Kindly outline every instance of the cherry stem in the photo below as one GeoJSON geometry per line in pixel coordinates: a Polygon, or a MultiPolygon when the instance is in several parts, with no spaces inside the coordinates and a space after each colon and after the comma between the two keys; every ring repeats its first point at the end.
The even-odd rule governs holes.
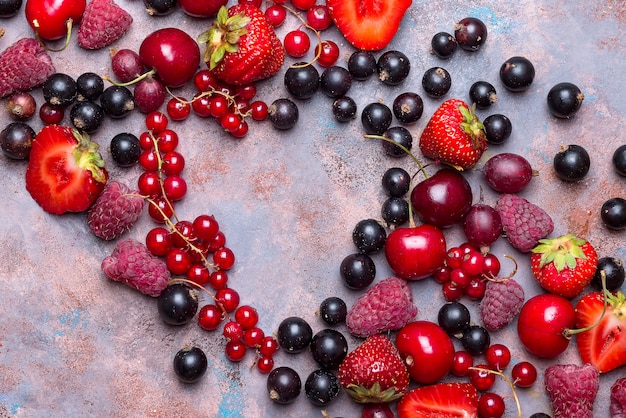
{"type": "Polygon", "coordinates": [[[574,335],[591,330],[597,326],[601,323],[606,313],[609,304],[609,300],[612,296],[606,287],[606,274],[604,270],[600,270],[600,275],[602,287],[603,303],[603,309],[599,317],[596,322],[588,326],[583,328],[573,329],[566,329],[562,332],[565,338],[570,339],[574,335]]]}
{"type": "Polygon", "coordinates": [[[144,79],[152,76],[156,74],[156,70],[155,69],[151,69],[134,79],[124,83],[120,83],[113,80],[109,77],[105,75],[100,77],[104,78],[103,79],[116,86],[123,87],[129,86],[135,84],[140,81],[144,79]]]}
{"type": "Polygon", "coordinates": [[[515,388],[515,384],[502,372],[486,368],[480,367],[469,367],[470,371],[471,370],[483,371],[488,373],[497,375],[503,378],[510,387],[512,391],[513,397],[516,403],[518,418],[522,418],[521,404],[516,392],[515,388]]]}
{"type": "Polygon", "coordinates": [[[400,144],[393,140],[382,135],[375,135],[367,134],[362,137],[369,139],[376,139],[385,141],[390,143],[398,147],[408,155],[409,155],[414,162],[415,162],[418,167],[418,171],[422,172],[425,178],[429,177],[427,171],[426,173],[425,168],[423,165],[415,156],[411,151],[401,144],[400,144]]]}
{"type": "Polygon", "coordinates": [[[71,33],[73,25],[73,19],[69,17],[66,21],[66,29],[67,27],[66,38],[64,44],[61,48],[57,49],[53,49],[46,45],[39,35],[38,28],[39,30],[40,25],[37,19],[33,20],[33,25],[35,29],[35,35],[37,40],[44,49],[51,52],[60,52],[67,48],[69,44],[71,36],[71,33]]]}

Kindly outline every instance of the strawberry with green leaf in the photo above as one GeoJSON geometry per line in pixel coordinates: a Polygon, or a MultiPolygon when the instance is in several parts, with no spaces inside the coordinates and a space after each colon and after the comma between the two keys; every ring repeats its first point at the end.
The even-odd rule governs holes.
{"type": "Polygon", "coordinates": [[[487,143],[483,124],[473,110],[466,103],[459,99],[448,99],[442,103],[432,116],[420,137],[419,146],[422,153],[427,157],[454,166],[458,169],[468,169],[474,166],[483,154],[487,147],[487,143]]]}
{"type": "Polygon", "coordinates": [[[36,202],[46,211],[55,214],[62,214],[66,212],[81,212],[87,210],[101,193],[108,179],[108,173],[106,169],[104,160],[98,151],[99,145],[91,141],[88,135],[66,126],[54,125],[47,125],[39,132],[33,142],[26,172],[26,188],[36,202]]]}
{"type": "Polygon", "coordinates": [[[531,250],[531,270],[535,278],[542,288],[549,292],[571,299],[579,295],[592,280],[597,268],[598,257],[595,249],[589,242],[572,234],[568,234],[556,238],[539,240],[538,245],[531,250]]]}
{"type": "Polygon", "coordinates": [[[399,29],[402,18],[412,2],[411,0],[327,0],[326,5],[335,24],[346,39],[355,47],[359,49],[373,51],[382,50],[388,45],[399,29]]]}
{"type": "Polygon", "coordinates": [[[400,418],[419,418],[436,417],[457,418],[478,417],[478,395],[477,391],[473,385],[469,383],[464,383],[456,382],[454,383],[439,383],[431,385],[423,386],[413,389],[405,394],[400,400],[398,404],[398,413],[400,418]]]}
{"type": "Polygon", "coordinates": [[[409,383],[409,374],[406,366],[395,347],[388,337],[382,334],[376,334],[369,337],[358,347],[347,355],[339,367],[338,378],[340,383],[353,400],[360,403],[387,403],[399,398],[407,391],[409,383]]]}
{"type": "Polygon", "coordinates": [[[204,61],[215,76],[223,82],[234,85],[241,85],[250,83],[273,76],[279,71],[284,61],[284,49],[272,26],[265,17],[264,13],[255,6],[246,3],[234,5],[229,8],[221,7],[211,28],[200,35],[197,42],[207,44],[204,53],[204,61]]]}

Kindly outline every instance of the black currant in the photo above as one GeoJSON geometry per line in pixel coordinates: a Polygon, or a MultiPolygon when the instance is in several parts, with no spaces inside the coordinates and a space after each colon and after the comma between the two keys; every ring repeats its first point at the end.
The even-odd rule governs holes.
{"type": "Polygon", "coordinates": [[[488,33],[486,25],[480,19],[473,17],[465,17],[455,24],[454,36],[459,46],[463,49],[471,52],[478,51],[486,41],[488,33]]]}
{"type": "Polygon", "coordinates": [[[8,18],[16,15],[20,9],[22,5],[22,0],[0,0],[0,18],[8,18]]]}
{"type": "Polygon", "coordinates": [[[106,88],[100,96],[100,104],[105,114],[113,118],[121,118],[127,116],[135,107],[133,95],[131,91],[126,87],[113,85],[106,88]]]}
{"type": "Polygon", "coordinates": [[[76,81],[77,87],[77,101],[95,101],[101,95],[104,90],[104,82],[102,78],[98,74],[91,72],[87,72],[82,74],[78,77],[76,81]]]}
{"type": "Polygon", "coordinates": [[[337,376],[330,371],[318,369],[309,374],[305,382],[305,394],[311,403],[317,406],[323,406],[327,405],[339,395],[341,387],[337,376]]]}
{"type": "Polygon", "coordinates": [[[388,226],[394,225],[397,226],[403,224],[409,220],[409,205],[406,199],[399,197],[390,197],[384,201],[381,208],[381,216],[388,226]]]}
{"type": "Polygon", "coordinates": [[[458,46],[458,44],[454,36],[446,32],[439,32],[434,35],[431,41],[431,47],[430,52],[443,59],[447,59],[451,57],[456,50],[458,46]]]}
{"type": "Polygon", "coordinates": [[[105,114],[100,105],[97,104],[91,101],[79,101],[73,105],[70,111],[70,119],[74,127],[79,130],[89,133],[93,133],[99,129],[103,123],[105,114]]]}
{"type": "Polygon", "coordinates": [[[284,77],[284,85],[292,96],[298,99],[307,99],[313,96],[318,90],[320,86],[320,76],[318,71],[315,66],[300,62],[297,62],[294,66],[290,66],[286,71],[284,77]]]}
{"type": "Polygon", "coordinates": [[[152,16],[164,16],[169,14],[173,12],[176,8],[178,3],[177,0],[144,0],[144,5],[148,14],[152,16]]]}
{"type": "Polygon", "coordinates": [[[469,93],[470,103],[475,103],[477,108],[483,109],[488,107],[497,102],[498,98],[496,90],[494,86],[490,83],[486,81],[477,81],[470,86],[469,93]]]}
{"type": "Polygon", "coordinates": [[[614,230],[622,230],[626,229],[626,199],[618,197],[608,199],[604,202],[601,208],[601,217],[602,221],[607,228],[614,230]]]}
{"type": "Polygon", "coordinates": [[[266,385],[269,397],[273,401],[280,404],[288,404],[294,402],[301,392],[302,385],[301,380],[297,372],[291,368],[286,366],[282,366],[273,369],[268,375],[266,385]]]}
{"type": "Polygon", "coordinates": [[[401,148],[394,144],[398,144],[410,151],[412,147],[413,139],[411,133],[405,128],[401,126],[397,126],[387,129],[382,136],[388,140],[382,140],[382,146],[387,156],[396,157],[402,157],[408,154],[401,148]],[[392,143],[388,141],[394,141],[392,143]]]}
{"type": "Polygon", "coordinates": [[[483,123],[486,139],[488,143],[496,145],[504,143],[510,136],[512,132],[512,124],[509,118],[501,114],[493,114],[484,119],[483,123]]]}
{"type": "Polygon", "coordinates": [[[412,92],[405,92],[397,96],[394,100],[392,106],[392,110],[393,114],[400,123],[407,124],[412,124],[418,121],[422,116],[424,107],[422,98],[419,94],[412,92]]]}
{"type": "Polygon", "coordinates": [[[54,73],[47,78],[42,87],[44,99],[49,104],[57,106],[68,106],[76,100],[77,94],[77,88],[76,81],[69,75],[62,73],[54,73]]]}
{"type": "Polygon", "coordinates": [[[340,274],[346,286],[351,289],[356,290],[362,290],[366,288],[374,281],[376,274],[376,269],[375,264],[372,258],[366,254],[362,253],[355,253],[347,256],[343,259],[340,265],[340,274]]]}
{"type": "Polygon", "coordinates": [[[558,118],[569,118],[575,115],[582,105],[584,99],[584,95],[578,86],[569,82],[563,82],[557,84],[551,88],[547,96],[547,105],[549,110],[552,115],[558,118]]]}
{"type": "Polygon", "coordinates": [[[580,180],[586,176],[590,168],[590,157],[587,151],[581,145],[570,144],[572,145],[563,146],[555,156],[553,162],[554,169],[557,176],[563,180],[572,182],[580,180]]]}
{"type": "Polygon", "coordinates": [[[462,336],[467,328],[468,329],[470,325],[470,311],[464,304],[454,301],[456,302],[448,302],[441,307],[438,313],[438,325],[451,336],[462,336]]]}
{"type": "Polygon", "coordinates": [[[478,356],[483,354],[490,345],[490,336],[488,331],[484,327],[477,325],[471,325],[463,331],[461,339],[462,344],[465,350],[473,356],[478,356]]]}
{"type": "Polygon", "coordinates": [[[139,140],[136,136],[130,133],[119,133],[112,138],[109,148],[113,159],[120,167],[129,167],[137,163],[142,152],[139,140]]]}
{"type": "Polygon", "coordinates": [[[441,97],[448,93],[451,87],[451,77],[448,71],[441,67],[432,67],[425,71],[422,80],[422,86],[424,90],[430,97],[437,98],[441,97]]]}
{"type": "Polygon", "coordinates": [[[299,111],[297,105],[289,99],[285,98],[278,98],[268,108],[268,119],[276,129],[285,130],[293,128],[296,125],[299,118],[299,111]]]}
{"type": "Polygon", "coordinates": [[[354,79],[357,80],[362,81],[367,79],[377,72],[377,61],[373,54],[369,51],[359,50],[350,55],[348,62],[348,70],[354,79]]]}
{"type": "Polygon", "coordinates": [[[603,257],[598,260],[596,271],[592,280],[592,285],[600,291],[602,288],[602,275],[604,275],[607,290],[612,291],[617,291],[624,283],[626,275],[623,263],[620,259],[613,257],[603,257]]]}
{"type": "Polygon", "coordinates": [[[348,344],[346,339],[342,333],[333,329],[323,329],[313,336],[310,346],[311,353],[313,358],[320,368],[327,370],[332,370],[337,369],[348,353],[348,344]]]}
{"type": "Polygon", "coordinates": [[[411,176],[405,169],[398,167],[392,167],[385,171],[382,178],[382,187],[389,196],[394,197],[401,197],[409,192],[411,176]]]}
{"type": "Polygon", "coordinates": [[[326,68],[320,77],[320,88],[323,93],[332,98],[338,98],[346,95],[346,93],[350,90],[352,83],[352,77],[346,68],[334,65],[326,68]]]}
{"type": "Polygon", "coordinates": [[[354,228],[352,234],[353,243],[361,253],[368,254],[372,254],[381,250],[384,246],[387,237],[385,228],[376,220],[371,218],[359,221],[354,228]]]}
{"type": "Polygon", "coordinates": [[[501,80],[507,90],[514,92],[519,92],[527,90],[533,82],[535,75],[535,69],[531,61],[524,57],[519,56],[515,56],[510,58],[502,64],[499,74],[501,80]]]}
{"type": "Polygon", "coordinates": [[[379,58],[377,62],[377,70],[379,78],[384,84],[391,85],[397,85],[403,82],[408,77],[410,70],[410,62],[407,56],[402,52],[395,50],[390,50],[383,53],[379,58]]]}
{"type": "Polygon", "coordinates": [[[534,413],[528,418],[553,418],[550,415],[543,413],[534,413]]]}
{"type": "Polygon", "coordinates": [[[186,347],[177,352],[173,361],[173,367],[178,379],[185,383],[194,383],[200,380],[204,375],[208,367],[208,360],[203,350],[197,347],[186,347]]]}
{"type": "Polygon", "coordinates": [[[337,121],[342,122],[347,122],[352,120],[356,117],[357,113],[357,105],[353,98],[347,96],[337,98],[333,103],[332,108],[333,115],[337,121]]]}
{"type": "Polygon", "coordinates": [[[12,122],[5,127],[0,133],[0,146],[4,154],[11,159],[20,160],[24,160],[29,158],[30,152],[32,147],[32,143],[36,136],[35,132],[30,125],[23,122],[12,122]]]}
{"type": "Polygon", "coordinates": [[[367,134],[381,135],[388,129],[391,124],[393,117],[391,109],[383,103],[378,102],[374,102],[365,106],[361,114],[361,122],[367,134]]]}
{"type": "Polygon", "coordinates": [[[281,347],[288,353],[298,353],[304,350],[310,345],[313,335],[311,326],[302,318],[293,316],[285,319],[280,323],[277,332],[277,339],[281,347]]]}
{"type": "Polygon", "coordinates": [[[319,309],[319,314],[323,321],[329,325],[336,325],[345,322],[347,315],[347,306],[344,300],[338,297],[328,297],[321,302],[319,309]]]}
{"type": "Polygon", "coordinates": [[[626,145],[620,145],[614,152],[612,157],[612,161],[614,168],[618,174],[622,176],[626,176],[626,145]]]}
{"type": "Polygon", "coordinates": [[[167,286],[157,298],[157,306],[160,317],[165,322],[171,325],[182,325],[191,321],[195,315],[198,309],[198,292],[187,285],[182,283],[175,283],[167,286]]]}

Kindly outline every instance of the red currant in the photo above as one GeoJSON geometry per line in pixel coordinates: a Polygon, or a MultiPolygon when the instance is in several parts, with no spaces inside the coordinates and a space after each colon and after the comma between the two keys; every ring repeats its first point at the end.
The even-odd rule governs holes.
{"type": "Polygon", "coordinates": [[[451,268],[460,268],[462,264],[463,252],[459,247],[454,247],[449,249],[446,255],[445,261],[447,266],[451,268]]]}
{"type": "Polygon", "coordinates": [[[264,337],[258,349],[260,354],[264,356],[272,357],[277,351],[279,347],[278,340],[273,336],[269,335],[264,337]]]}
{"type": "Polygon", "coordinates": [[[243,338],[244,332],[242,326],[238,322],[232,321],[228,321],[224,326],[223,331],[223,335],[227,340],[234,341],[239,341],[243,338]]]}
{"type": "Polygon", "coordinates": [[[206,285],[208,283],[210,275],[209,270],[204,265],[200,264],[192,264],[186,274],[187,278],[192,281],[202,286],[206,285]]]}
{"type": "Polygon", "coordinates": [[[159,168],[159,158],[158,154],[155,150],[151,149],[146,149],[141,153],[138,161],[140,166],[147,172],[156,172],[159,168]]]}
{"type": "Polygon", "coordinates": [[[218,80],[209,69],[204,69],[199,71],[198,71],[194,77],[194,84],[196,88],[199,92],[208,92],[216,89],[219,84],[218,80]]]}
{"type": "Polygon", "coordinates": [[[484,263],[484,256],[478,251],[471,251],[463,256],[461,268],[462,268],[464,272],[470,276],[476,276],[480,275],[483,271],[484,263]]]}
{"type": "Polygon", "coordinates": [[[473,358],[469,352],[460,350],[455,352],[451,372],[453,374],[460,377],[469,375],[470,367],[474,366],[473,365],[473,358]]]}
{"type": "Polygon", "coordinates": [[[306,11],[310,9],[315,5],[316,1],[317,0],[291,0],[292,5],[298,9],[304,11],[306,11]]]}
{"type": "Polygon", "coordinates": [[[511,354],[509,348],[502,344],[493,344],[488,347],[485,353],[485,358],[489,366],[499,371],[500,371],[506,368],[510,362],[511,358],[511,354]]]}
{"type": "Polygon", "coordinates": [[[462,268],[453,268],[450,273],[450,281],[459,288],[464,289],[470,284],[471,278],[462,268]]]}
{"type": "Polygon", "coordinates": [[[224,318],[223,312],[214,304],[208,304],[203,306],[200,310],[198,314],[198,322],[201,328],[210,331],[217,329],[221,323],[224,318]]]}
{"type": "Polygon", "coordinates": [[[235,261],[235,257],[233,251],[227,247],[222,247],[216,251],[213,255],[213,261],[216,266],[221,270],[229,270],[233,265],[235,261]]]}
{"type": "Polygon", "coordinates": [[[438,283],[442,284],[447,282],[450,281],[450,276],[451,270],[448,266],[444,265],[436,269],[433,273],[433,277],[438,283]]]}
{"type": "Polygon", "coordinates": [[[249,129],[249,125],[246,121],[242,119],[240,124],[236,130],[230,133],[233,137],[238,138],[244,138],[247,133],[249,129]]]}
{"type": "Polygon", "coordinates": [[[161,189],[160,178],[158,173],[154,171],[146,171],[139,176],[138,181],[138,189],[140,193],[145,196],[153,196],[161,194],[161,189]]]}
{"type": "Polygon", "coordinates": [[[274,1],[275,4],[268,7],[265,11],[265,15],[270,24],[275,28],[281,26],[284,22],[287,16],[287,12],[285,8],[282,4],[277,4],[281,1],[274,1]]]}
{"type": "Polygon", "coordinates": [[[166,175],[170,176],[175,175],[179,175],[183,170],[185,166],[185,161],[183,156],[179,153],[175,151],[171,151],[164,154],[162,158],[163,163],[162,168],[166,175]]]}
{"type": "Polygon", "coordinates": [[[461,249],[462,254],[466,254],[473,251],[479,251],[479,249],[474,245],[468,242],[465,242],[459,246],[460,251],[461,249]]]}
{"type": "Polygon", "coordinates": [[[258,370],[262,373],[268,373],[273,369],[274,365],[274,361],[272,357],[266,356],[260,356],[257,361],[257,366],[258,370]]]}
{"type": "Polygon", "coordinates": [[[245,344],[249,347],[259,347],[263,340],[265,336],[264,331],[257,327],[252,327],[244,331],[244,335],[243,340],[245,344]]]}
{"type": "Polygon", "coordinates": [[[39,116],[42,122],[46,125],[59,124],[63,119],[65,114],[64,107],[52,105],[46,102],[47,103],[42,104],[39,110],[39,116]]]}
{"type": "Polygon", "coordinates": [[[481,391],[485,391],[490,389],[494,384],[496,375],[491,372],[488,365],[482,364],[470,369],[469,374],[469,378],[470,382],[477,390],[481,391]]]}
{"type": "Polygon", "coordinates": [[[222,128],[226,131],[231,133],[237,130],[241,122],[241,117],[233,113],[228,112],[220,118],[220,124],[222,128]]]}
{"type": "Polygon", "coordinates": [[[166,199],[162,196],[157,196],[153,198],[153,202],[149,204],[148,209],[149,216],[157,223],[165,223],[166,218],[170,218],[173,214],[174,209],[171,202],[166,199]]]}
{"type": "Polygon", "coordinates": [[[491,392],[486,392],[480,396],[478,403],[478,413],[480,417],[487,418],[499,418],[503,416],[505,411],[505,404],[503,398],[499,395],[495,393],[491,392]]]}
{"type": "Polygon", "coordinates": [[[168,252],[165,257],[165,262],[168,269],[172,274],[179,275],[185,275],[191,266],[191,259],[190,255],[187,250],[180,248],[175,247],[168,252]]]}
{"type": "Polygon", "coordinates": [[[220,270],[216,270],[211,273],[209,279],[209,284],[213,289],[217,290],[225,288],[227,285],[228,279],[228,275],[226,271],[220,270]]]}
{"type": "Polygon", "coordinates": [[[152,255],[156,256],[165,256],[169,251],[172,247],[172,242],[170,232],[166,228],[160,227],[156,227],[151,229],[146,236],[146,246],[152,255]]]}
{"type": "Polygon", "coordinates": [[[225,246],[226,242],[226,238],[223,232],[222,231],[218,231],[214,238],[210,243],[209,248],[208,246],[209,251],[214,252],[225,246]]]}
{"type": "Polygon", "coordinates": [[[146,115],[145,121],[147,129],[153,132],[155,135],[167,128],[168,123],[168,119],[166,115],[159,111],[155,111],[146,115]]]}
{"type": "Polygon", "coordinates": [[[258,8],[261,8],[262,4],[262,0],[238,0],[238,4],[248,4],[258,8]]]}
{"type": "Polygon", "coordinates": [[[231,288],[226,287],[217,290],[215,295],[215,299],[217,303],[221,304],[226,312],[231,312],[235,310],[239,304],[240,298],[238,292],[231,288]]]}
{"type": "Polygon", "coordinates": [[[231,361],[236,362],[241,361],[244,357],[247,349],[244,343],[240,341],[230,340],[226,345],[225,351],[227,358],[231,361]]]}
{"type": "Polygon", "coordinates": [[[442,289],[445,300],[449,302],[456,301],[460,299],[464,294],[464,289],[457,286],[454,282],[450,281],[445,283],[444,282],[442,289]]]}
{"type": "Polygon", "coordinates": [[[186,182],[182,177],[175,175],[171,176],[167,176],[163,181],[163,188],[164,192],[168,199],[175,201],[181,200],[185,196],[187,192],[187,186],[186,182]]]}
{"type": "Polygon", "coordinates": [[[146,150],[150,150],[154,149],[154,142],[153,138],[149,132],[145,131],[140,134],[139,138],[139,142],[142,149],[146,150]]]}
{"type": "Polygon", "coordinates": [[[214,94],[210,100],[210,115],[218,119],[222,118],[222,117],[228,113],[229,109],[229,104],[227,98],[220,94],[214,94]]]}
{"type": "Polygon", "coordinates": [[[212,97],[203,93],[197,93],[193,98],[191,106],[192,109],[195,114],[203,118],[206,118],[212,116],[211,110],[212,108],[212,97]]]}
{"type": "Polygon", "coordinates": [[[329,67],[335,64],[339,57],[340,51],[338,45],[332,41],[328,40],[325,40],[315,47],[315,54],[318,58],[317,57],[317,61],[321,66],[325,67],[329,67]]]}
{"type": "Polygon", "coordinates": [[[249,101],[255,97],[257,93],[257,89],[256,85],[252,84],[244,84],[246,85],[236,86],[235,91],[235,95],[238,97],[247,101],[249,101]]]}
{"type": "Polygon", "coordinates": [[[167,103],[166,108],[169,118],[175,121],[182,121],[186,119],[190,115],[191,111],[191,105],[184,98],[178,97],[172,97],[167,103]]]}
{"type": "Polygon", "coordinates": [[[250,115],[254,120],[258,121],[262,121],[268,118],[268,106],[265,102],[258,100],[260,101],[255,101],[250,104],[250,115]]]}
{"type": "Polygon", "coordinates": [[[314,29],[318,31],[322,31],[328,28],[332,23],[332,18],[330,14],[329,10],[327,6],[323,4],[319,4],[315,5],[313,2],[313,6],[309,8],[306,14],[306,19],[309,25],[314,29]]]}
{"type": "Polygon", "coordinates": [[[241,305],[236,309],[235,314],[235,320],[241,325],[244,330],[250,329],[256,326],[259,318],[256,309],[248,305],[241,305]]]}
{"type": "Polygon", "coordinates": [[[519,387],[523,388],[527,388],[533,385],[537,378],[537,369],[532,363],[525,361],[517,363],[512,369],[511,376],[514,384],[519,387]]]}
{"type": "Polygon", "coordinates": [[[189,245],[189,243],[195,240],[193,233],[193,229],[191,221],[178,221],[174,226],[174,230],[171,235],[172,237],[172,244],[176,247],[186,249],[189,245]]]}
{"type": "Polygon", "coordinates": [[[287,54],[293,57],[303,57],[309,51],[311,42],[309,37],[305,31],[298,29],[289,32],[285,35],[284,42],[284,47],[287,54]]]}
{"type": "Polygon", "coordinates": [[[497,277],[500,271],[501,265],[499,259],[493,254],[489,253],[484,256],[483,263],[483,273],[490,277],[497,277]]]}
{"type": "Polygon", "coordinates": [[[156,135],[158,136],[156,137],[158,146],[160,152],[165,153],[174,151],[177,147],[179,142],[179,138],[176,132],[170,129],[165,129],[156,135]]]}
{"type": "Polygon", "coordinates": [[[485,294],[486,290],[486,281],[479,277],[472,277],[469,284],[465,291],[465,293],[468,298],[472,300],[479,300],[483,298],[485,294]]]}
{"type": "Polygon", "coordinates": [[[208,215],[199,215],[194,219],[193,224],[194,235],[199,239],[203,241],[210,242],[215,238],[219,231],[219,225],[214,216],[208,215]]]}

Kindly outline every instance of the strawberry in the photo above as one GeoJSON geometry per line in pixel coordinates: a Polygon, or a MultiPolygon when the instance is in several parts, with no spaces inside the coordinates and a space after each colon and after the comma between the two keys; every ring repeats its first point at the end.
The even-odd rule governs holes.
{"type": "Polygon", "coordinates": [[[432,116],[421,135],[419,142],[420,149],[426,157],[452,165],[460,169],[468,169],[474,166],[481,157],[487,146],[484,126],[472,109],[466,103],[459,99],[448,99],[442,103],[432,116]]]}
{"type": "Polygon", "coordinates": [[[45,210],[51,213],[60,214],[67,212],[81,212],[87,210],[101,193],[108,179],[108,175],[103,158],[98,151],[98,144],[90,140],[88,135],[66,126],[48,125],[41,130],[33,141],[29,161],[26,172],[26,188],[37,203],[45,210]]]}
{"type": "Polygon", "coordinates": [[[579,295],[592,280],[597,267],[598,257],[594,247],[587,241],[572,234],[568,234],[556,238],[539,240],[539,244],[533,249],[530,259],[532,272],[535,278],[542,287],[549,292],[571,299],[579,295]]]}
{"type": "Polygon", "coordinates": [[[25,91],[42,84],[52,74],[56,72],[51,58],[41,44],[35,38],[22,38],[10,46],[0,54],[0,85],[0,98],[7,96],[17,91],[25,91]]]}
{"type": "Polygon", "coordinates": [[[82,48],[94,50],[103,48],[110,45],[125,34],[133,21],[132,16],[118,5],[112,0],[92,0],[86,7],[85,11],[78,30],[78,43],[82,48]]]}
{"type": "Polygon", "coordinates": [[[419,387],[411,390],[402,397],[398,404],[398,413],[400,418],[416,418],[439,417],[453,418],[457,417],[461,418],[478,417],[478,394],[474,386],[468,383],[454,382],[456,383],[441,383],[419,387]]]}
{"type": "Polygon", "coordinates": [[[602,374],[626,364],[626,297],[623,292],[611,293],[607,291],[606,296],[607,301],[606,312],[603,313],[605,296],[602,292],[593,292],[582,297],[576,306],[577,347],[583,362],[594,365],[602,374]],[[585,331],[580,332],[583,328],[585,331]]]}
{"type": "Polygon", "coordinates": [[[375,51],[383,49],[388,45],[399,29],[402,18],[412,2],[411,0],[398,0],[394,1],[378,0],[327,0],[326,5],[335,24],[346,39],[355,47],[359,49],[375,51]]]}
{"type": "Polygon", "coordinates": [[[581,366],[574,364],[557,364],[548,367],[545,372],[544,379],[545,388],[548,394],[555,418],[594,418],[593,406],[599,387],[599,372],[594,366],[587,364],[581,366]]]}
{"type": "Polygon", "coordinates": [[[228,9],[224,7],[220,8],[216,19],[210,29],[201,34],[197,41],[206,44],[204,55],[204,61],[215,76],[224,82],[234,85],[241,85],[250,83],[273,76],[280,70],[284,61],[284,49],[272,26],[266,18],[263,12],[256,7],[246,3],[232,6],[228,9]]]}
{"type": "Polygon", "coordinates": [[[394,400],[402,396],[408,388],[410,378],[405,364],[397,350],[388,337],[382,334],[377,334],[367,338],[364,342],[346,356],[339,367],[337,376],[341,385],[354,400],[361,403],[386,403],[394,400]]]}

